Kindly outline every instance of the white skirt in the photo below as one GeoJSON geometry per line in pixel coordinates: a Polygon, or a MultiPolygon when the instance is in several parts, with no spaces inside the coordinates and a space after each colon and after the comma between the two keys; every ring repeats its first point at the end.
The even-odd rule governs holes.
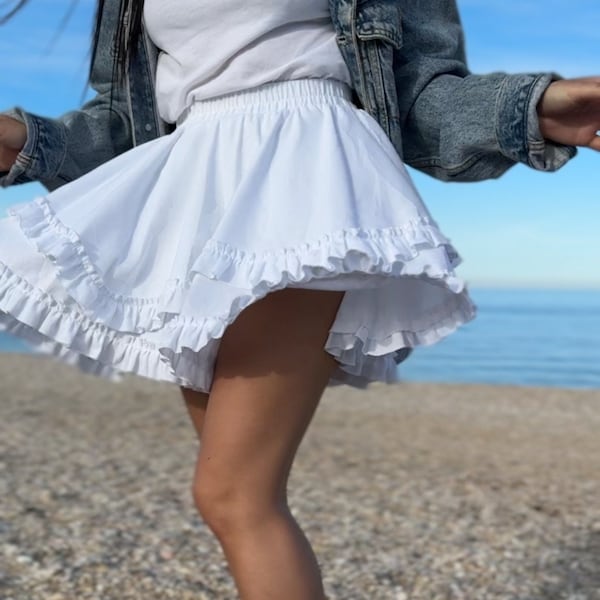
{"type": "Polygon", "coordinates": [[[392,144],[374,119],[351,102],[350,88],[333,80],[307,79],[266,84],[259,88],[196,103],[189,107],[172,133],[129,150],[74,181],[46,195],[10,207],[8,217],[0,220],[0,328],[29,342],[33,351],[51,355],[84,371],[119,382],[121,373],[130,373],[209,392],[222,333],[247,306],[274,290],[291,287],[346,291],[324,347],[339,363],[329,383],[365,387],[370,381],[394,382],[400,380],[397,365],[413,346],[433,344],[476,315],[463,281],[452,270],[462,261],[424,205],[392,144]]]}

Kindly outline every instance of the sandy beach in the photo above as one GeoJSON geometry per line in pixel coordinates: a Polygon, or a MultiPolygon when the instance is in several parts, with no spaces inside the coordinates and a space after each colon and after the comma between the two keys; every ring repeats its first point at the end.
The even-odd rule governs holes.
{"type": "MultiPolygon", "coordinates": [[[[328,595],[333,600],[600,600],[600,392],[499,386],[402,383],[390,386],[377,384],[362,392],[345,386],[328,389],[298,455],[290,483],[290,504],[318,553],[328,595]]],[[[0,597],[4,600],[232,600],[237,598],[220,550],[193,508],[190,485],[198,445],[177,387],[130,376],[121,384],[108,383],[46,358],[0,353],[0,597]]]]}

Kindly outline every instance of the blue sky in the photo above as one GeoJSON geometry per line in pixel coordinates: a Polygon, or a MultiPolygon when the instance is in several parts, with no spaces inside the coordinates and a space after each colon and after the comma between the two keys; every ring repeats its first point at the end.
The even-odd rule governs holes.
{"type": "MultiPolygon", "coordinates": [[[[473,286],[547,287],[600,287],[600,204],[597,191],[600,183],[600,154],[582,148],[578,157],[556,173],[539,173],[519,164],[500,179],[472,184],[440,182],[411,170],[419,189],[444,233],[450,238],[465,260],[458,271],[473,286]]],[[[519,72],[555,71],[567,78],[600,74],[597,58],[600,39],[600,2],[593,0],[458,0],[466,32],[469,66],[475,74],[496,71],[519,72]]],[[[1,84],[0,89],[0,111],[18,104],[33,113],[56,116],[79,105],[84,91],[94,0],[80,0],[64,32],[52,43],[62,16],[69,6],[69,0],[31,0],[31,6],[1,30],[0,43],[1,84]]],[[[32,184],[0,191],[0,215],[9,204],[30,199],[44,190],[40,185],[32,184]]]]}

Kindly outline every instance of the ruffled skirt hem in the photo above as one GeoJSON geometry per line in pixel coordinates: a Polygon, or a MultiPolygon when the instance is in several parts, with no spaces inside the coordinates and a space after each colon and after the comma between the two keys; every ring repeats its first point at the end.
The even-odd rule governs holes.
{"type": "Polygon", "coordinates": [[[88,373],[121,382],[123,372],[174,383],[201,391],[210,391],[211,370],[199,366],[214,363],[220,338],[242,310],[270,292],[290,286],[321,289],[349,287],[324,348],[340,363],[329,384],[347,384],[363,388],[373,381],[400,382],[397,365],[414,346],[434,344],[476,316],[462,280],[452,273],[460,258],[439,231],[428,225],[407,224],[404,230],[395,229],[385,232],[344,231],[316,243],[263,256],[249,255],[223,244],[208,244],[194,265],[189,281],[167,281],[162,295],[152,298],[126,297],[109,291],[75,232],[59,222],[45,198],[41,197],[9,212],[9,221],[18,226],[37,253],[51,263],[59,283],[74,302],[66,304],[23,279],[0,261],[0,329],[25,340],[35,352],[51,355],[88,373]],[[349,304],[368,302],[368,295],[402,296],[402,288],[409,289],[413,284],[438,288],[444,301],[426,311],[419,311],[419,330],[413,322],[405,328],[391,329],[389,321],[381,333],[364,321],[349,328],[349,304]],[[219,280],[236,288],[238,295],[224,313],[203,318],[188,317],[179,313],[192,297],[199,297],[207,281],[219,280]],[[317,285],[321,282],[343,282],[346,275],[346,284],[317,285]]]}

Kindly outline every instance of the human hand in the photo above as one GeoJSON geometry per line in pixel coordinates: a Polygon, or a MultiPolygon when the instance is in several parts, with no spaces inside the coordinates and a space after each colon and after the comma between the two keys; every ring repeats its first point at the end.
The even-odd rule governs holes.
{"type": "Polygon", "coordinates": [[[600,129],[600,77],[584,77],[554,81],[547,89],[537,106],[541,133],[548,140],[567,145],[588,147],[600,152],[600,137],[598,133],[600,129]]]}
{"type": "Polygon", "coordinates": [[[27,136],[26,126],[19,121],[10,117],[4,115],[0,115],[0,171],[9,171],[26,142],[27,136]]]}

